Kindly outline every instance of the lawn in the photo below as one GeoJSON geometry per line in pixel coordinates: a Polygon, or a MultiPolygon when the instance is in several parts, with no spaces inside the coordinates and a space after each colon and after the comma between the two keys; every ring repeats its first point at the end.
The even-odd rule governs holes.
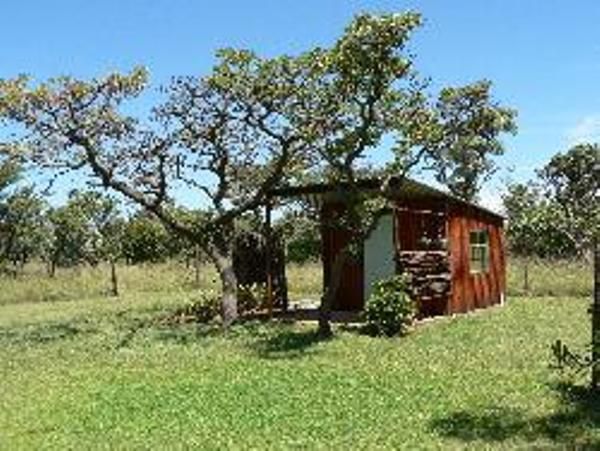
{"type": "Polygon", "coordinates": [[[186,300],[191,291],[184,286],[173,290],[127,290],[118,300],[96,295],[70,301],[3,302],[0,308],[0,447],[5,448],[157,448],[172,447],[237,448],[470,448],[543,447],[574,444],[600,446],[600,413],[593,405],[600,402],[580,388],[564,385],[565,378],[549,367],[551,342],[560,337],[575,347],[584,347],[590,336],[586,298],[511,298],[506,306],[420,325],[406,338],[378,339],[363,336],[351,328],[338,327],[332,340],[319,341],[313,333],[315,324],[250,323],[239,325],[224,337],[216,327],[173,324],[162,320],[173,308],[186,300]]]}

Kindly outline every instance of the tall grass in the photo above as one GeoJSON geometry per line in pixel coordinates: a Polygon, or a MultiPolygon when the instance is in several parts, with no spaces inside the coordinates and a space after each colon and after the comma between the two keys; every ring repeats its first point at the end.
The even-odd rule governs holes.
{"type": "MultiPolygon", "coordinates": [[[[0,280],[0,305],[22,303],[82,300],[95,298],[108,297],[110,285],[110,272],[108,267],[103,265],[93,268],[85,266],[74,268],[57,270],[54,279],[48,276],[41,265],[32,264],[26,267],[25,273],[15,278],[3,276],[0,280]]],[[[534,260],[527,262],[521,259],[510,259],[507,271],[507,291],[509,296],[555,296],[578,297],[591,295],[593,281],[591,264],[575,261],[548,261],[534,260]],[[525,288],[524,279],[526,262],[528,269],[529,287],[525,288]]],[[[141,296],[155,293],[177,297],[179,293],[189,293],[198,289],[219,289],[218,277],[211,265],[201,266],[197,282],[194,267],[187,268],[177,261],[159,264],[131,266],[122,265],[118,267],[119,287],[122,294],[141,296]]],[[[312,262],[301,265],[291,263],[287,265],[288,292],[291,303],[307,300],[319,301],[322,290],[322,267],[320,262],[312,262]]]]}
{"type": "Polygon", "coordinates": [[[593,288],[593,271],[592,264],[581,260],[550,260],[511,258],[507,268],[507,295],[518,296],[526,295],[531,296],[557,296],[570,297],[591,296],[593,288]]]}
{"type": "MultiPolygon", "coordinates": [[[[591,296],[593,288],[593,269],[591,263],[578,260],[547,260],[533,259],[529,261],[512,257],[507,264],[507,295],[513,296],[576,297],[591,296]],[[524,279],[526,265],[528,272],[528,287],[525,287],[524,279]]],[[[300,300],[304,298],[319,299],[322,288],[322,267],[320,261],[302,265],[292,264],[287,265],[287,273],[289,285],[289,292],[291,300],[300,300]]]]}
{"type": "Polygon", "coordinates": [[[320,300],[323,285],[322,276],[322,264],[319,262],[309,262],[311,263],[300,264],[292,263],[287,265],[286,270],[286,274],[288,281],[288,294],[291,301],[296,302],[307,299],[316,300],[320,300]]]}
{"type": "MultiPolygon", "coordinates": [[[[62,268],[57,270],[55,277],[50,277],[46,274],[41,265],[31,264],[25,268],[25,272],[16,278],[4,277],[0,279],[0,305],[15,303],[61,301],[80,300],[108,296],[110,285],[110,268],[103,264],[96,267],[83,266],[72,268],[62,268]]],[[[120,292],[141,294],[148,293],[175,293],[183,291],[190,291],[196,288],[196,276],[193,268],[187,268],[183,265],[175,262],[161,264],[132,266],[120,265],[117,270],[120,292]]],[[[201,267],[198,287],[205,289],[216,286],[216,272],[209,266],[201,267]]]]}

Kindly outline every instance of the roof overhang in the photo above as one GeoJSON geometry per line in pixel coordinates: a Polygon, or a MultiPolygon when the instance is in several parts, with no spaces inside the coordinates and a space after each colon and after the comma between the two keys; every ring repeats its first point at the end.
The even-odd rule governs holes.
{"type": "MultiPolygon", "coordinates": [[[[441,190],[409,178],[404,178],[392,181],[391,188],[394,193],[393,196],[402,199],[410,199],[417,200],[421,199],[438,200],[469,208],[503,221],[505,216],[472,202],[466,201],[441,190]]],[[[269,192],[269,198],[289,198],[300,197],[315,205],[322,204],[327,198],[331,198],[350,189],[351,185],[347,183],[315,183],[303,185],[280,187],[269,192]]],[[[365,178],[356,181],[354,186],[360,190],[376,192],[382,188],[383,180],[379,178],[365,178]]]]}

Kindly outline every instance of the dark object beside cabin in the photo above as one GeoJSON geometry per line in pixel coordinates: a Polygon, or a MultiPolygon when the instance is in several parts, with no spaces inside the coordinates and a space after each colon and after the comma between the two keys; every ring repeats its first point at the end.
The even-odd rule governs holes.
{"type": "MultiPolygon", "coordinates": [[[[267,290],[269,273],[266,268],[270,268],[272,280],[272,299],[274,308],[287,309],[288,301],[287,285],[285,269],[285,250],[281,236],[275,232],[270,235],[270,250],[267,246],[267,237],[263,234],[257,232],[246,231],[236,234],[233,249],[233,264],[239,287],[249,287],[255,285],[261,285],[267,290]],[[269,265],[268,259],[269,255],[271,260],[269,265]]],[[[268,307],[266,304],[260,307],[268,307]]]]}

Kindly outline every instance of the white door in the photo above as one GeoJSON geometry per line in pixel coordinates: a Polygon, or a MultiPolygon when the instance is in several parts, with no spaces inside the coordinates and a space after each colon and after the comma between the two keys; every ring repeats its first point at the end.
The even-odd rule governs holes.
{"type": "Polygon", "coordinates": [[[394,240],[394,227],[392,214],[387,214],[380,217],[375,228],[367,239],[364,244],[364,298],[366,303],[371,293],[372,284],[377,281],[394,275],[396,271],[394,240]]]}

